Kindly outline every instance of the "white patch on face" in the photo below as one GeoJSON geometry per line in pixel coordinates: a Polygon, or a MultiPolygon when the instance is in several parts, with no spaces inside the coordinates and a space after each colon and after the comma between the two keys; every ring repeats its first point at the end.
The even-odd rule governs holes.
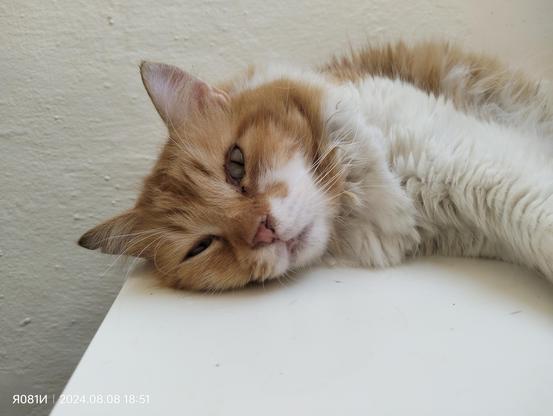
{"type": "Polygon", "coordinates": [[[269,201],[272,216],[275,222],[275,230],[280,240],[265,248],[274,260],[274,268],[273,277],[280,275],[292,268],[301,267],[313,262],[322,256],[325,252],[330,232],[331,218],[327,198],[315,183],[312,175],[308,169],[303,157],[297,152],[285,165],[266,171],[259,181],[260,193],[275,183],[285,183],[288,189],[288,194],[284,197],[271,197],[269,201]]]}

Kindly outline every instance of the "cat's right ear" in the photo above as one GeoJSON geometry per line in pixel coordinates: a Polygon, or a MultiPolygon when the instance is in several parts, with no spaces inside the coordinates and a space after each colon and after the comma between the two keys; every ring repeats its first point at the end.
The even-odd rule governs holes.
{"type": "Polygon", "coordinates": [[[204,113],[217,106],[228,106],[230,100],[227,93],[210,85],[196,77],[174,66],[158,63],[143,61],[140,66],[140,70],[143,83],[156,109],[167,126],[171,129],[177,128],[186,123],[187,119],[199,113],[204,113]]]}
{"type": "Polygon", "coordinates": [[[146,230],[143,226],[139,210],[135,208],[127,211],[119,215],[101,223],[89,230],[78,239],[78,244],[83,247],[92,250],[100,249],[102,253],[115,254],[120,254],[141,257],[147,257],[152,240],[156,233],[146,230]]]}

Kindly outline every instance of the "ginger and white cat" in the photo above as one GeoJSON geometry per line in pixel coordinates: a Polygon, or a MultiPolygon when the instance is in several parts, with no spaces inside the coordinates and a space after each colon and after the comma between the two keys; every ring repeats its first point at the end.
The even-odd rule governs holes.
{"type": "Polygon", "coordinates": [[[525,265],[553,279],[553,111],[542,86],[504,68],[493,59],[465,53],[447,44],[429,43],[409,47],[401,43],[377,48],[368,48],[337,59],[316,70],[270,65],[254,67],[216,88],[173,66],[146,62],[141,65],[142,78],[148,94],[168,128],[169,139],[145,184],[135,207],[85,233],[78,242],[84,247],[150,259],[163,282],[178,288],[217,290],[241,287],[251,282],[277,278],[291,270],[327,260],[334,264],[375,267],[393,266],[412,256],[435,254],[490,257],[525,265]]]}

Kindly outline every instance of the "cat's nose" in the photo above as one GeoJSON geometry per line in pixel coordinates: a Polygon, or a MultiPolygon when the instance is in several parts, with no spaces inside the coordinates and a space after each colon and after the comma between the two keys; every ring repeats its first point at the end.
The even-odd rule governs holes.
{"type": "Polygon", "coordinates": [[[270,244],[279,239],[274,228],[274,221],[270,215],[265,215],[267,216],[262,217],[257,229],[256,233],[253,239],[252,244],[253,246],[257,246],[265,244],[270,244]]]}

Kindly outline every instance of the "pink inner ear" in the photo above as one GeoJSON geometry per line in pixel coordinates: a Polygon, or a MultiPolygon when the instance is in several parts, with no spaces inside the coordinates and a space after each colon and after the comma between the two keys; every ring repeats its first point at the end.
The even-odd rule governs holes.
{"type": "Polygon", "coordinates": [[[169,127],[179,126],[186,122],[187,116],[197,111],[204,112],[211,104],[228,105],[229,101],[228,95],[222,91],[211,87],[200,79],[176,67],[164,64],[143,62],[141,66],[141,73],[144,84],[152,101],[158,112],[169,127]]]}
{"type": "Polygon", "coordinates": [[[215,99],[221,104],[225,106],[231,105],[230,104],[230,97],[227,92],[224,91],[214,87],[211,88],[215,99]]]}
{"type": "Polygon", "coordinates": [[[200,111],[204,111],[208,105],[209,101],[210,87],[206,84],[202,82],[195,82],[191,87],[191,95],[190,99],[195,103],[197,107],[200,111]]]}
{"type": "Polygon", "coordinates": [[[230,105],[230,98],[227,93],[217,88],[212,87],[205,83],[200,81],[193,85],[194,96],[194,100],[197,104],[200,111],[204,111],[214,104],[224,107],[230,105]]]}

